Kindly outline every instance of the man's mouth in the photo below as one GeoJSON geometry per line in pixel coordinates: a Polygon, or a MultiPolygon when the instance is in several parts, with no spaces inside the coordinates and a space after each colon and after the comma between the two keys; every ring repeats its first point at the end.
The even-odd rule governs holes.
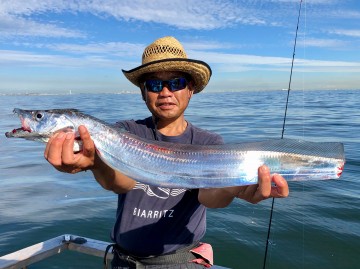
{"type": "Polygon", "coordinates": [[[171,107],[175,106],[175,104],[171,102],[162,102],[164,103],[160,103],[156,106],[163,109],[173,108],[171,107]]]}

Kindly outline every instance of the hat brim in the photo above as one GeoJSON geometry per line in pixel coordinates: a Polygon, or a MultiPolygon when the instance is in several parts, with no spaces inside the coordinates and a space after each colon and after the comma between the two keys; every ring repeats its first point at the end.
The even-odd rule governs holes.
{"type": "Polygon", "coordinates": [[[209,82],[212,73],[211,69],[209,65],[202,61],[189,59],[177,58],[171,58],[155,61],[150,62],[135,68],[127,71],[122,69],[122,71],[126,78],[136,86],[140,87],[140,82],[139,80],[144,74],[149,73],[165,71],[178,71],[186,73],[190,75],[194,81],[194,94],[201,92],[209,82]]]}

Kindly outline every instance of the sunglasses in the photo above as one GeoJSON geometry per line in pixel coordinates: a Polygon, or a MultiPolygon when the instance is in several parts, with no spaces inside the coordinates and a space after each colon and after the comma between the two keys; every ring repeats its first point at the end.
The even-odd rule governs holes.
{"type": "Polygon", "coordinates": [[[145,90],[152,92],[158,93],[162,91],[164,85],[167,85],[168,89],[172,92],[178,91],[184,89],[187,85],[188,83],[186,79],[182,77],[178,78],[176,78],[169,80],[163,80],[151,79],[147,80],[144,82],[144,86],[145,90]]]}

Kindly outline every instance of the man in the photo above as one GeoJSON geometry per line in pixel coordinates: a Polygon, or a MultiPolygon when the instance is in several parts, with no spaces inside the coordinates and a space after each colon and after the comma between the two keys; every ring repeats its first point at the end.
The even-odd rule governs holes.
{"type": "MultiPolygon", "coordinates": [[[[115,243],[114,250],[113,268],[144,268],[147,264],[151,268],[202,268],[212,262],[211,249],[206,245],[198,245],[205,232],[206,226],[206,207],[213,208],[227,207],[236,197],[255,204],[270,197],[287,197],[289,191],[287,183],[284,178],[276,174],[272,175],[266,166],[259,167],[257,185],[216,189],[205,189],[193,190],[160,188],[143,184],[122,174],[121,171],[115,171],[100,160],[96,153],[93,142],[85,126],[80,126],[79,131],[84,146],[81,153],[73,153],[74,134],[59,133],[53,136],[48,143],[44,154],[46,159],[58,170],[70,173],[91,170],[101,186],[118,194],[117,218],[111,236],[115,243]],[[200,248],[205,257],[193,253],[200,248]]],[[[205,62],[189,59],[179,41],[172,37],[165,37],[157,40],[145,48],[142,59],[142,65],[131,70],[122,72],[130,81],[141,89],[142,97],[151,113],[151,117],[137,121],[125,121],[117,123],[118,126],[144,138],[186,144],[198,144],[207,145],[224,143],[219,135],[197,128],[185,119],[184,113],[192,96],[202,91],[210,79],[211,69],[205,62]]]]}

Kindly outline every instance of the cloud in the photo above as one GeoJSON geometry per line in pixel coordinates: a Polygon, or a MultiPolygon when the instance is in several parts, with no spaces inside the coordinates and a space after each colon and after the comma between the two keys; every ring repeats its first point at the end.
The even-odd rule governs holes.
{"type": "Polygon", "coordinates": [[[238,23],[245,24],[265,24],[264,20],[253,15],[247,9],[244,5],[237,5],[236,2],[228,1],[222,1],[176,0],[172,1],[164,0],[155,1],[133,0],[131,1],[124,1],[121,6],[116,4],[112,1],[106,3],[98,2],[93,2],[89,5],[84,5],[84,9],[94,14],[105,14],[113,17],[119,20],[129,21],[134,20],[146,22],[159,23],[169,25],[181,29],[189,29],[206,30],[222,28],[238,23]]]}
{"type": "MultiPolygon", "coordinates": [[[[113,18],[119,21],[132,22],[141,22],[167,25],[178,29],[199,30],[207,30],[220,29],[242,25],[257,25],[269,27],[288,27],[289,18],[294,18],[297,14],[298,1],[289,0],[265,1],[257,1],[241,0],[237,1],[197,0],[175,0],[171,1],[165,0],[150,1],[146,0],[123,0],[120,5],[118,0],[103,1],[99,0],[88,1],[84,0],[33,0],[6,1],[0,5],[0,31],[7,36],[26,36],[80,38],[84,38],[88,35],[81,31],[61,26],[65,23],[61,21],[45,22],[40,19],[41,16],[51,16],[51,14],[88,14],[102,18],[113,18]]],[[[322,19],[323,12],[327,12],[339,1],[313,0],[310,5],[324,8],[309,9],[308,13],[322,19]]],[[[360,16],[359,12],[349,10],[346,14],[353,17],[360,16]]],[[[332,11],[333,16],[340,16],[341,12],[332,11]]]]}
{"type": "MultiPolygon", "coordinates": [[[[5,50],[0,50],[0,66],[40,67],[67,68],[96,68],[100,67],[121,68],[127,69],[138,65],[140,61],[139,56],[142,52],[143,48],[142,44],[118,43],[109,42],[111,43],[90,44],[82,46],[62,44],[56,45],[47,45],[50,47],[55,46],[58,50],[71,52],[71,54],[64,55],[50,54],[21,51],[5,50]],[[139,52],[133,53],[132,57],[128,57],[127,52],[133,50],[128,48],[134,48],[139,52]]],[[[231,73],[255,70],[280,71],[288,72],[290,70],[291,58],[281,57],[260,56],[244,54],[224,53],[206,50],[190,50],[187,51],[190,58],[199,59],[203,59],[219,72],[231,73]]],[[[360,73],[360,62],[336,61],[315,60],[305,59],[295,59],[295,68],[301,69],[305,72],[345,72],[360,73]]]]}
{"type": "MultiPolygon", "coordinates": [[[[58,13],[75,10],[73,1],[65,1],[45,0],[41,1],[31,0],[23,1],[10,1],[2,2],[0,6],[0,32],[2,33],[2,37],[8,38],[14,36],[27,37],[31,36],[38,37],[47,37],[70,38],[83,38],[87,35],[80,31],[71,29],[57,25],[55,22],[51,23],[45,23],[40,20],[36,20],[33,16],[37,16],[48,13],[58,13]]],[[[58,22],[56,23],[60,24],[62,23],[58,22]]]]}
{"type": "Polygon", "coordinates": [[[21,36],[26,37],[30,36],[45,37],[54,37],[77,38],[83,38],[87,35],[79,31],[57,26],[52,24],[39,23],[35,21],[14,16],[7,14],[1,16],[0,23],[0,29],[2,37],[21,36]]]}
{"type": "Polygon", "coordinates": [[[237,44],[236,46],[233,44],[225,42],[208,41],[206,42],[198,41],[200,42],[195,41],[189,42],[184,41],[186,42],[182,42],[183,46],[187,49],[185,50],[217,50],[230,49],[232,48],[242,46],[237,44]]]}
{"type": "MultiPolygon", "coordinates": [[[[348,20],[349,19],[353,20],[356,19],[360,19],[360,11],[356,10],[357,9],[339,8],[333,8],[327,10],[327,15],[330,17],[346,19],[348,20]]],[[[343,2],[342,0],[342,4],[344,4],[343,2]]]]}
{"type": "MultiPolygon", "coordinates": [[[[248,71],[261,70],[271,71],[290,72],[291,58],[263,56],[240,54],[232,54],[202,51],[189,51],[189,56],[196,59],[204,59],[218,72],[232,73],[248,71]]],[[[338,61],[331,61],[297,58],[299,59],[295,59],[294,68],[303,72],[341,72],[360,73],[360,62],[338,61]]]]}
{"type": "Polygon", "coordinates": [[[304,46],[307,47],[329,48],[335,48],[333,49],[342,48],[348,45],[348,44],[346,41],[337,39],[328,39],[322,38],[324,39],[318,38],[308,38],[304,39],[304,46]]]}
{"type": "Polygon", "coordinates": [[[86,13],[103,18],[111,17],[117,20],[130,22],[133,21],[164,24],[181,29],[191,29],[204,30],[219,29],[231,26],[236,24],[251,25],[266,25],[265,13],[260,10],[261,4],[254,5],[251,1],[240,1],[192,0],[175,0],[171,1],[165,0],[152,1],[144,0],[125,0],[120,3],[114,0],[107,1],[63,0],[44,0],[40,1],[32,0],[26,1],[8,1],[0,5],[0,30],[8,36],[12,35],[29,36],[71,37],[84,37],[84,33],[70,29],[58,26],[61,22],[51,24],[42,22],[37,16],[55,14],[71,14],[86,13]]]}
{"type": "Polygon", "coordinates": [[[87,56],[80,57],[50,54],[46,54],[44,53],[38,54],[34,52],[19,51],[7,50],[0,50],[0,66],[5,67],[12,67],[16,66],[20,68],[31,67],[54,68],[60,69],[63,68],[75,68],[98,67],[118,67],[120,60],[118,61],[104,57],[98,56],[87,56]]]}
{"type": "MultiPolygon", "coordinates": [[[[103,1],[99,0],[44,0],[40,1],[34,0],[18,0],[16,1],[7,1],[0,4],[0,31],[9,36],[39,36],[79,38],[83,38],[87,35],[80,31],[62,27],[62,21],[47,23],[40,20],[39,16],[44,15],[49,16],[53,14],[71,14],[76,15],[80,13],[89,14],[103,18],[111,17],[117,20],[129,22],[133,21],[167,25],[179,29],[208,30],[219,29],[241,25],[256,25],[278,27],[288,27],[289,18],[293,18],[297,13],[298,1],[291,0],[261,1],[240,0],[236,1],[198,0],[175,0],[171,1],[165,0],[150,1],[146,0],[124,0],[120,3],[116,0],[103,1]]],[[[309,3],[309,14],[317,14],[317,18],[323,18],[324,12],[333,16],[341,16],[343,10],[332,11],[334,6],[340,1],[314,0],[309,3]]],[[[359,18],[360,12],[345,9],[346,17],[359,18]]]]}
{"type": "Polygon", "coordinates": [[[69,54],[75,54],[84,55],[91,54],[108,55],[111,57],[115,56],[124,57],[130,57],[134,56],[139,58],[145,48],[144,44],[137,43],[119,42],[103,42],[99,43],[78,44],[66,43],[39,43],[35,44],[25,43],[20,44],[21,46],[34,47],[42,49],[45,48],[50,50],[64,53],[69,54]]]}
{"type": "Polygon", "coordinates": [[[360,37],[360,30],[343,29],[332,29],[334,30],[329,30],[328,33],[333,34],[334,34],[342,36],[354,37],[356,38],[360,37]]]}

